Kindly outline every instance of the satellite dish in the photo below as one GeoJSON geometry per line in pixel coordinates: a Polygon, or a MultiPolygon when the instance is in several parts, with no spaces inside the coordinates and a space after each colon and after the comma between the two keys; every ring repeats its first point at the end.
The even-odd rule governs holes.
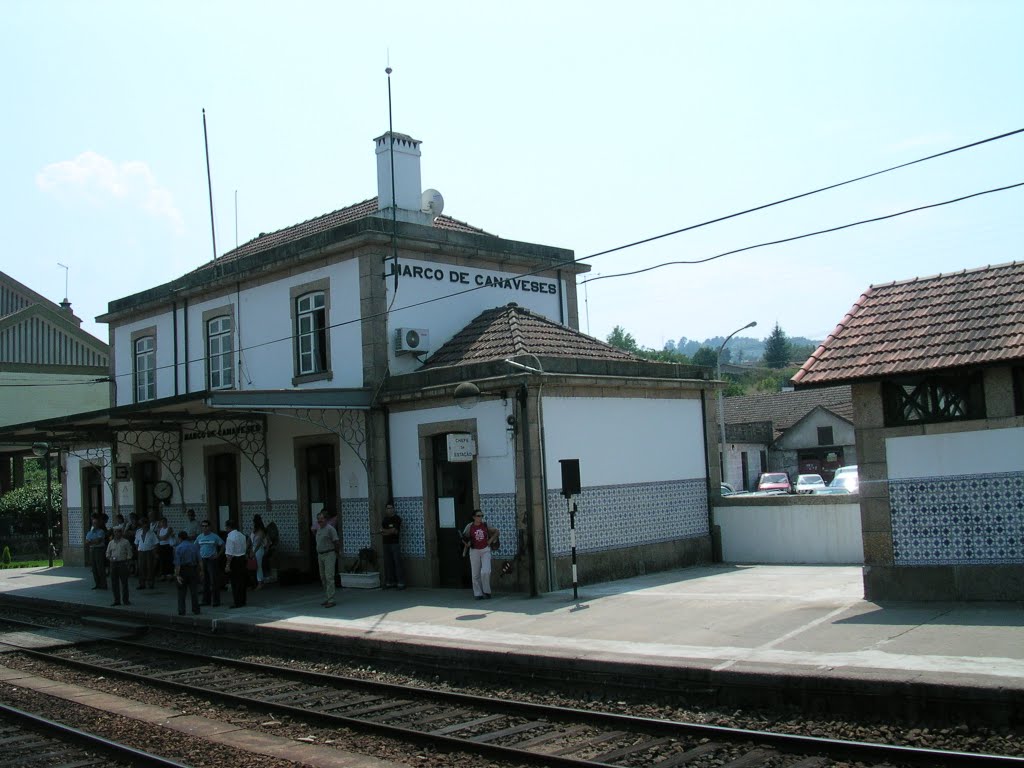
{"type": "Polygon", "coordinates": [[[444,207],[444,200],[440,192],[434,189],[426,189],[421,196],[421,210],[426,213],[433,219],[437,218],[442,214],[444,207]]]}

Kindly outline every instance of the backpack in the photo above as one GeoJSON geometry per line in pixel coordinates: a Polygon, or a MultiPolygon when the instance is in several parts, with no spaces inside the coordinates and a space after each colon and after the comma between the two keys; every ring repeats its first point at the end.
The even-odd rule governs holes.
{"type": "Polygon", "coordinates": [[[276,522],[272,522],[267,527],[266,532],[266,536],[269,543],[268,549],[275,549],[279,540],[279,531],[276,522]]]}

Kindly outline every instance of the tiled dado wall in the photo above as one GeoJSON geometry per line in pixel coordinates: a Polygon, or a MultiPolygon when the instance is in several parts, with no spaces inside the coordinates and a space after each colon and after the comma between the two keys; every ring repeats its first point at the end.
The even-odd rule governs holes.
{"type": "MultiPolygon", "coordinates": [[[[498,558],[512,558],[518,550],[518,534],[515,519],[515,494],[483,494],[480,498],[481,509],[488,524],[500,530],[500,548],[493,555],[498,558]]],[[[395,501],[396,513],[402,518],[401,547],[403,554],[412,557],[426,557],[425,538],[425,522],[423,497],[397,497],[395,501]]]]}
{"type": "MultiPolygon", "coordinates": [[[[580,495],[571,499],[577,504],[576,527],[577,552],[592,552],[704,536],[709,533],[706,481],[703,477],[697,479],[605,486],[591,486],[583,489],[580,495]]],[[[548,504],[551,546],[555,557],[570,554],[569,514],[566,500],[559,489],[548,489],[548,504]]]]}
{"type": "Polygon", "coordinates": [[[1001,473],[890,480],[889,485],[894,561],[896,565],[943,565],[1024,564],[1024,472],[1001,473]]]}

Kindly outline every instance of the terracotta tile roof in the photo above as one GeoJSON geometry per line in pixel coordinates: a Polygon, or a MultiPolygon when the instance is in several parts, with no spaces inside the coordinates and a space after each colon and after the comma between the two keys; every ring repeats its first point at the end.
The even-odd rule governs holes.
{"type": "MultiPolygon", "coordinates": [[[[378,198],[374,197],[358,203],[270,233],[263,233],[256,238],[222,255],[216,262],[222,263],[254,254],[370,216],[378,212],[378,198]]],[[[434,220],[433,226],[442,229],[473,234],[492,234],[449,216],[441,215],[434,220]]],[[[210,261],[194,270],[199,271],[213,266],[214,262],[210,261]]]]}
{"type": "Polygon", "coordinates": [[[805,385],[880,378],[986,364],[1024,361],[1024,261],[1005,264],[870,287],[793,378],[793,383],[805,385]]]}
{"type": "Polygon", "coordinates": [[[815,408],[822,407],[852,423],[853,413],[851,387],[847,385],[785,392],[776,392],[724,398],[723,402],[726,425],[771,421],[775,438],[803,418],[815,408]]]}
{"type": "Polygon", "coordinates": [[[557,323],[511,302],[507,305],[484,311],[427,359],[425,367],[438,367],[490,361],[530,353],[543,357],[560,357],[611,360],[640,360],[637,356],[570,328],[557,323]]]}

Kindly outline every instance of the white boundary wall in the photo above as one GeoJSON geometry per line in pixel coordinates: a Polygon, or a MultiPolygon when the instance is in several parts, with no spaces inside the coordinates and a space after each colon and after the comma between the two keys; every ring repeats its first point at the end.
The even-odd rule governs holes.
{"type": "Polygon", "coordinates": [[[720,530],[723,562],[731,563],[794,564],[863,564],[863,552],[860,507],[858,502],[831,503],[783,497],[762,505],[752,499],[716,506],[713,511],[713,522],[720,530]]]}

